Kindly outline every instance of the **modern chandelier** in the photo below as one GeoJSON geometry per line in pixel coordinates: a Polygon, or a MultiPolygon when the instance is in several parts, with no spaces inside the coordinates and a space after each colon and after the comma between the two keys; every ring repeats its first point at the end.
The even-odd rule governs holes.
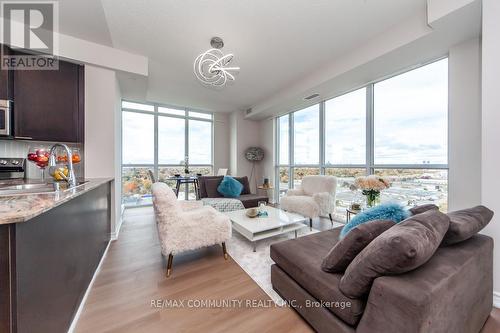
{"type": "Polygon", "coordinates": [[[221,50],[224,45],[223,40],[218,37],[213,37],[210,42],[212,48],[201,54],[194,60],[194,71],[195,75],[203,84],[218,87],[223,87],[230,81],[235,81],[235,74],[241,69],[238,67],[231,67],[228,65],[232,62],[234,55],[230,53],[225,55],[221,50]]]}

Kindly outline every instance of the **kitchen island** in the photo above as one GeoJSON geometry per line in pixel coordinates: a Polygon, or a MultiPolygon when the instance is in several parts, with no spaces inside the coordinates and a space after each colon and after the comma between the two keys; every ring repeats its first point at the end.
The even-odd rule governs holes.
{"type": "Polygon", "coordinates": [[[111,206],[111,183],[114,179],[89,179],[84,183],[69,190],[47,193],[0,196],[0,332],[66,332],[72,321],[110,240],[111,206]]]}

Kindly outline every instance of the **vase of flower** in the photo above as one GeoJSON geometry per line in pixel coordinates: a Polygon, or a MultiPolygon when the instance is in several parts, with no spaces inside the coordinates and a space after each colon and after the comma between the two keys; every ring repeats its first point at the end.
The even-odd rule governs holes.
{"type": "Polygon", "coordinates": [[[185,156],[185,158],[183,162],[184,166],[184,171],[187,176],[190,173],[189,168],[189,157],[187,156],[185,156]]]}
{"type": "Polygon", "coordinates": [[[376,205],[380,201],[380,197],[381,191],[390,187],[389,181],[385,178],[374,175],[372,175],[365,177],[357,177],[355,183],[356,187],[362,190],[362,194],[366,197],[366,202],[368,207],[372,207],[376,205]]]}
{"type": "Polygon", "coordinates": [[[374,207],[379,201],[380,195],[380,191],[372,190],[363,190],[362,193],[366,198],[367,207],[374,207]]]}

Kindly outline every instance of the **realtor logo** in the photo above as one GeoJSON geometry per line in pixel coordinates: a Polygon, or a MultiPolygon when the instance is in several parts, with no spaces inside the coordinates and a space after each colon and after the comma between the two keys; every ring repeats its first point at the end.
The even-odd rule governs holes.
{"type": "Polygon", "coordinates": [[[28,70],[51,70],[58,69],[58,63],[56,58],[58,42],[56,35],[58,24],[58,3],[55,1],[34,1],[30,2],[22,1],[1,1],[2,31],[3,43],[9,46],[13,51],[21,51],[28,54],[4,54],[2,49],[1,69],[28,70]]]}

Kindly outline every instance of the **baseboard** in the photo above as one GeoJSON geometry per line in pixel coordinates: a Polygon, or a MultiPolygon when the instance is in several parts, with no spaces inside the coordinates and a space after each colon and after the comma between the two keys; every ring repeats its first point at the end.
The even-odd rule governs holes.
{"type": "Polygon", "coordinates": [[[500,292],[498,292],[494,291],[493,294],[493,306],[496,308],[500,308],[500,292]]]}
{"type": "Polygon", "coordinates": [[[110,232],[110,237],[111,241],[117,240],[120,232],[123,220],[123,216],[125,209],[125,207],[122,203],[121,207],[121,211],[120,216],[115,227],[115,231],[111,233],[110,232]]]}
{"type": "Polygon", "coordinates": [[[111,241],[108,243],[99,263],[90,282],[80,303],[77,311],[68,330],[68,333],[73,333],[74,330],[78,321],[87,299],[91,289],[100,270],[103,262],[106,257],[108,250],[111,244],[111,241]]]}

